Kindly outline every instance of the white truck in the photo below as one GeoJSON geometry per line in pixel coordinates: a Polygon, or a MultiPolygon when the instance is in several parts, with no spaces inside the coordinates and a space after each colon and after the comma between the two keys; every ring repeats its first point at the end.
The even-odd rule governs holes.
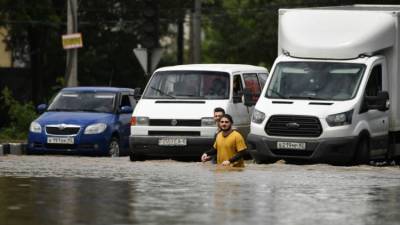
{"type": "MultiPolygon", "coordinates": [[[[388,159],[397,158],[400,154],[400,45],[400,6],[355,5],[347,6],[279,10],[278,55],[264,89],[257,103],[252,117],[251,130],[247,139],[253,156],[258,161],[272,161],[278,159],[301,159],[310,161],[337,164],[364,164],[376,159],[388,159]]],[[[245,96],[245,104],[253,104],[245,96]]]]}
{"type": "Polygon", "coordinates": [[[179,65],[160,68],[155,71],[148,83],[132,115],[131,125],[130,144],[130,161],[143,160],[149,157],[199,157],[203,153],[211,148],[217,128],[213,116],[214,109],[220,107],[233,117],[235,127],[245,135],[249,133],[252,108],[243,104],[243,88],[250,89],[254,101],[258,98],[267,78],[268,70],[263,67],[249,65],[227,64],[193,64],[191,65],[179,65]]]}

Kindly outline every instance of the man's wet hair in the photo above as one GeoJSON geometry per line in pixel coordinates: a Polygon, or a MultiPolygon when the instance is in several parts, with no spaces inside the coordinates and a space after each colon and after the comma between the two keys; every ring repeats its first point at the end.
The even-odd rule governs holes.
{"type": "Polygon", "coordinates": [[[232,116],[228,114],[224,114],[220,119],[221,121],[222,118],[226,118],[227,119],[233,124],[234,123],[233,120],[232,116]]]}
{"type": "Polygon", "coordinates": [[[224,109],[220,107],[216,107],[214,110],[214,113],[219,112],[223,112],[221,113],[225,114],[225,110],[224,109]]]}

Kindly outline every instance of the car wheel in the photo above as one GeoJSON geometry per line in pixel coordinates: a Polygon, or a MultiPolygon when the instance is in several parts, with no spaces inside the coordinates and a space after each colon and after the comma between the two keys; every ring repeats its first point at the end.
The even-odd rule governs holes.
{"type": "Polygon", "coordinates": [[[369,164],[370,156],[370,151],[368,138],[364,137],[362,138],[361,138],[357,145],[355,161],[356,164],[369,164]]]}
{"type": "Polygon", "coordinates": [[[118,140],[116,137],[113,137],[110,142],[109,147],[109,156],[114,157],[119,157],[120,155],[119,141],[118,140]]]}

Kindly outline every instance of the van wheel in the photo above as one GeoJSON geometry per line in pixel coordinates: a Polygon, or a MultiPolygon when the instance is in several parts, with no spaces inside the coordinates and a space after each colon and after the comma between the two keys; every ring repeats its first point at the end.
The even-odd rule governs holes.
{"type": "Polygon", "coordinates": [[[365,137],[361,138],[357,145],[356,152],[355,163],[358,164],[369,164],[370,156],[370,150],[369,143],[369,139],[365,137]]]}
{"type": "Polygon", "coordinates": [[[120,150],[118,138],[114,137],[113,137],[110,142],[109,147],[109,156],[114,157],[119,157],[120,155],[120,150]]]}

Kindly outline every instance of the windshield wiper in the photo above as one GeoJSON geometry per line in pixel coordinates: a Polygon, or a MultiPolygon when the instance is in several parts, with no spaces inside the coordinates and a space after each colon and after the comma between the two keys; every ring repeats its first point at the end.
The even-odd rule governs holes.
{"type": "Polygon", "coordinates": [[[276,90],[274,89],[269,89],[271,90],[267,90],[270,91],[274,94],[275,94],[279,97],[285,99],[289,98],[287,97],[276,90]]]}
{"type": "Polygon", "coordinates": [[[60,108],[57,108],[53,109],[49,109],[46,111],[58,111],[56,112],[63,111],[76,111],[74,109],[70,109],[60,108]]]}
{"type": "Polygon", "coordinates": [[[307,96],[289,96],[286,98],[293,99],[300,99],[315,100],[330,100],[328,99],[319,97],[307,96]]]}
{"type": "Polygon", "coordinates": [[[174,99],[177,97],[168,94],[161,90],[152,86],[150,86],[150,88],[156,91],[165,96],[167,96],[174,99]]]}

